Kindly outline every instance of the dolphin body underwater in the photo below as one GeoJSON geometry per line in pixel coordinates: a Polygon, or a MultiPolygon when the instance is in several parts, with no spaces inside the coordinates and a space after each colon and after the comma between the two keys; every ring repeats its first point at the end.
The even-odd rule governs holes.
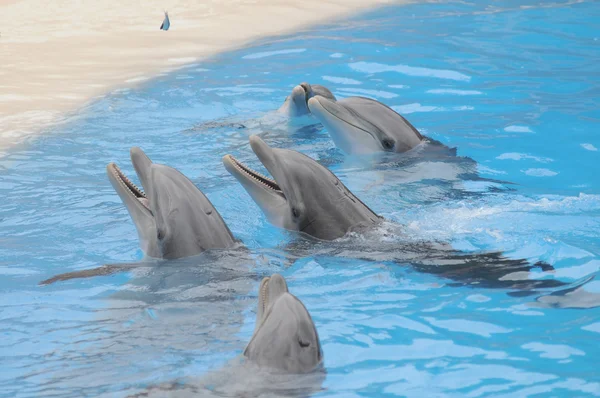
{"type": "MultiPolygon", "coordinates": [[[[210,201],[187,177],[177,170],[169,166],[153,163],[147,155],[137,146],[130,149],[131,160],[143,188],[138,188],[118,167],[115,163],[109,163],[106,168],[109,180],[126,207],[137,230],[141,249],[149,258],[171,260],[194,256],[211,249],[227,249],[241,246],[239,242],[235,239],[219,213],[210,201]]],[[[110,274],[134,267],[143,263],[107,265],[89,270],[78,271],[55,276],[39,283],[48,284],[61,280],[110,274]]]]}
{"type": "Polygon", "coordinates": [[[322,349],[316,327],[306,307],[297,297],[290,293],[285,279],[279,273],[263,279],[260,284],[255,326],[251,339],[241,355],[231,361],[222,369],[210,373],[197,380],[185,380],[153,386],[129,397],[156,397],[160,396],[179,397],[202,396],[261,396],[266,394],[306,396],[319,390],[325,377],[322,349]]]}

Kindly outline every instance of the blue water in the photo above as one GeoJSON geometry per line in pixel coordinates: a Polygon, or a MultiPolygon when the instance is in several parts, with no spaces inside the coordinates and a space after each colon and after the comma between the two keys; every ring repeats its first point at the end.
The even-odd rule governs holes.
{"type": "Polygon", "coordinates": [[[327,377],[318,396],[468,396],[600,396],[600,281],[594,279],[600,271],[600,122],[600,2],[487,1],[400,5],[289,36],[268,40],[162,76],[134,90],[119,90],[68,117],[63,125],[47,129],[41,138],[15,149],[0,160],[0,397],[81,396],[124,396],[151,384],[184,376],[195,377],[222,366],[241,352],[253,332],[257,282],[261,276],[280,271],[314,317],[323,345],[327,377]],[[129,176],[134,176],[127,150],[137,144],[155,161],[178,168],[204,191],[250,252],[233,258],[203,257],[165,267],[145,267],[113,276],[74,280],[40,288],[36,283],[58,273],[87,269],[107,263],[139,261],[142,257],[134,226],[104,173],[107,162],[116,161],[129,176]],[[248,146],[249,134],[260,134],[272,145],[300,150],[328,166],[352,191],[391,223],[365,236],[314,246],[295,234],[272,227],[242,188],[222,167],[221,157],[228,152],[255,168],[261,167],[248,146]],[[309,117],[291,122],[274,112],[294,85],[304,81],[328,86],[338,96],[363,95],[378,99],[402,113],[424,134],[458,150],[457,154],[388,156],[369,161],[348,157],[335,148],[324,129],[309,117]],[[556,271],[509,274],[503,280],[543,278],[567,283],[526,295],[493,277],[485,283],[426,272],[401,257],[409,241],[441,240],[464,252],[501,251],[510,258],[551,263],[556,271]],[[227,275],[220,271],[223,263],[237,270],[227,275]]]}

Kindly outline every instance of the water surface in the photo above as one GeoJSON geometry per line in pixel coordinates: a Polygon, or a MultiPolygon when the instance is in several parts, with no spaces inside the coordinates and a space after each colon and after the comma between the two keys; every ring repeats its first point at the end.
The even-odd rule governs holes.
{"type": "Polygon", "coordinates": [[[74,396],[124,396],[153,383],[185,376],[198,377],[239,354],[252,334],[257,284],[262,275],[280,271],[313,315],[322,341],[328,375],[318,396],[600,396],[600,375],[597,369],[600,335],[600,242],[599,113],[600,5],[596,2],[481,1],[474,4],[455,2],[389,7],[354,19],[263,42],[160,77],[134,90],[120,90],[94,103],[29,146],[17,148],[0,160],[0,346],[0,397],[74,396]],[[127,273],[38,287],[37,283],[53,274],[142,259],[134,226],[105,175],[105,164],[115,160],[128,175],[134,176],[127,150],[137,144],[156,162],[174,166],[191,178],[208,195],[236,236],[250,249],[249,253],[210,254],[160,267],[144,267],[127,273]],[[256,205],[221,165],[221,157],[228,152],[255,168],[261,167],[247,144],[249,134],[260,134],[272,145],[300,150],[331,168],[356,195],[391,222],[372,232],[318,245],[269,225],[256,205]],[[327,85],[338,97],[361,95],[381,100],[406,116],[424,134],[456,150],[458,154],[419,152],[405,155],[355,159],[340,152],[313,118],[290,121],[274,112],[294,85],[303,81],[327,85]],[[564,283],[525,294],[496,275],[484,282],[419,267],[406,255],[414,242],[442,241],[468,253],[502,252],[511,259],[553,264],[555,271],[512,274],[507,280],[550,280],[564,283]]]}

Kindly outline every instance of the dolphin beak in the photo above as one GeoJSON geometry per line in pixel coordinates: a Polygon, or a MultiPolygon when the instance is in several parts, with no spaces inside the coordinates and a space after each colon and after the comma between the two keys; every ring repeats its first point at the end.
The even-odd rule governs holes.
{"type": "Polygon", "coordinates": [[[254,201],[261,209],[271,223],[277,226],[285,227],[289,225],[289,206],[285,194],[277,181],[273,171],[277,172],[275,165],[275,157],[272,149],[258,137],[254,135],[250,137],[250,143],[253,150],[259,159],[271,174],[274,178],[270,178],[248,167],[230,155],[223,156],[223,164],[229,173],[238,180],[254,201]]]}
{"type": "Polygon", "coordinates": [[[308,106],[310,111],[323,125],[336,145],[346,153],[368,153],[383,150],[378,140],[360,120],[351,112],[343,106],[338,103],[318,95],[309,99],[308,106]]]}
{"type": "Polygon", "coordinates": [[[132,164],[140,181],[143,188],[145,192],[149,192],[150,188],[150,173],[152,162],[148,156],[143,152],[141,148],[137,147],[132,147],[130,150],[130,156],[132,164]]]}
{"type": "Polygon", "coordinates": [[[307,94],[304,88],[300,85],[296,85],[292,90],[291,96],[293,97],[291,98],[302,98],[306,99],[306,94],[307,94]]]}
{"type": "Polygon", "coordinates": [[[259,287],[259,299],[257,311],[257,319],[255,327],[255,332],[260,327],[265,318],[268,309],[271,303],[275,301],[280,296],[285,293],[289,293],[287,283],[281,275],[276,273],[269,277],[263,278],[259,287]]]}
{"type": "Polygon", "coordinates": [[[251,135],[249,138],[250,145],[253,151],[262,163],[273,176],[272,170],[274,163],[273,151],[259,136],[255,135],[251,135]]]}
{"type": "Polygon", "coordinates": [[[306,88],[304,83],[300,85],[297,85],[293,88],[289,98],[295,105],[296,112],[295,115],[300,116],[304,114],[309,113],[307,102],[309,98],[309,92],[306,88]]]}
{"type": "Polygon", "coordinates": [[[308,100],[308,105],[310,112],[314,114],[320,118],[322,118],[331,113],[326,108],[326,106],[331,105],[327,103],[333,103],[333,102],[323,97],[316,95],[318,96],[314,96],[308,100]]]}

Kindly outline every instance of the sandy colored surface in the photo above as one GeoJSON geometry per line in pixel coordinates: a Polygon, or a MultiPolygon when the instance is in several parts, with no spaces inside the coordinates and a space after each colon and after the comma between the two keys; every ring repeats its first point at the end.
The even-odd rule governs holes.
{"type": "Polygon", "coordinates": [[[105,0],[0,0],[0,157],[6,148],[34,137],[41,129],[61,120],[61,116],[76,110],[91,99],[105,94],[115,87],[135,85],[159,73],[172,70],[187,63],[197,62],[220,51],[233,49],[265,36],[289,33],[304,27],[349,15],[376,6],[394,2],[394,0],[210,0],[200,1],[154,0],[137,1],[105,0]],[[163,9],[168,10],[172,27],[167,32],[159,30],[163,17],[163,9]]]}

